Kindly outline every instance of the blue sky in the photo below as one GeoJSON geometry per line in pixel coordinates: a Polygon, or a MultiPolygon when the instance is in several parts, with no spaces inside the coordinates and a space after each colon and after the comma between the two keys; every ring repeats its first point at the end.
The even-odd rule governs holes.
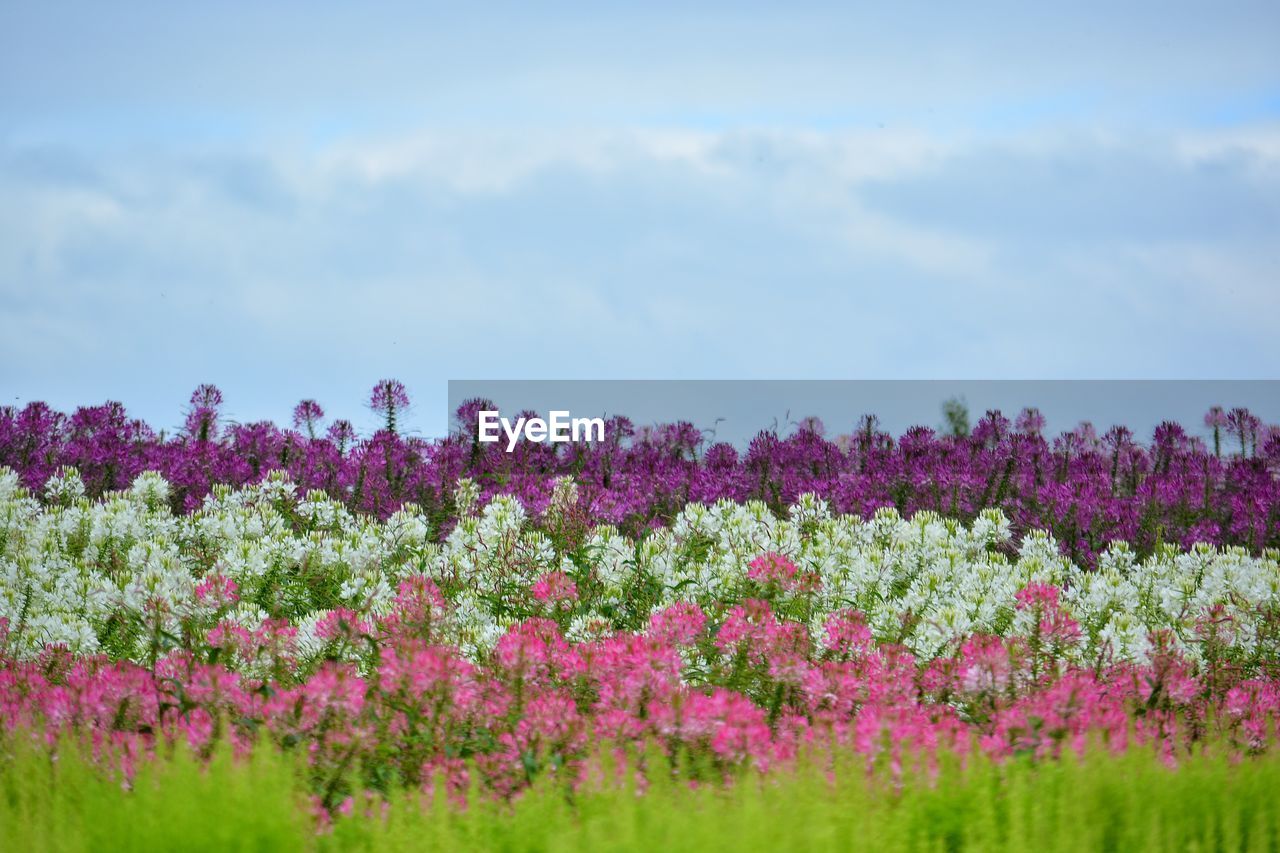
{"type": "Polygon", "coordinates": [[[856,9],[847,4],[489,4],[469,10],[419,3],[45,3],[1,3],[0,25],[0,389],[6,404],[43,398],[60,407],[117,398],[158,426],[179,424],[186,395],[201,381],[221,385],[232,417],[284,420],[296,399],[315,396],[333,414],[371,423],[361,404],[375,379],[396,375],[415,393],[414,429],[439,432],[449,378],[1272,378],[1280,372],[1280,8],[1275,4],[1082,3],[1051,12],[1022,3],[856,9]]]}

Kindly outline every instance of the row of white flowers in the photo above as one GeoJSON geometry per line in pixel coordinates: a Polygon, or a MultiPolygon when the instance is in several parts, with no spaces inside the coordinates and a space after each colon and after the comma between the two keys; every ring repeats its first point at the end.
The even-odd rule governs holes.
{"type": "MultiPolygon", "coordinates": [[[[1146,658],[1151,631],[1169,630],[1193,656],[1200,650],[1195,627],[1212,610],[1236,654],[1253,656],[1273,630],[1280,603],[1280,555],[1198,545],[1185,552],[1170,547],[1139,561],[1125,543],[1113,543],[1094,571],[1063,559],[1050,535],[1033,530],[1014,546],[1008,520],[997,510],[986,510],[970,525],[926,512],[907,520],[886,509],[870,520],[831,513],[822,500],[806,494],[781,518],[758,502],[687,506],[673,524],[636,541],[605,525],[590,532],[584,547],[566,555],[514,498],[498,497],[479,510],[474,486],[463,480],[458,491],[459,522],[442,544],[434,541],[429,522],[410,505],[384,521],[355,515],[321,492],[302,496],[280,475],[240,490],[218,488],[196,513],[175,516],[168,507],[168,485],[157,473],[142,474],[126,492],[89,502],[77,475],[68,469],[50,480],[42,502],[19,487],[16,474],[0,468],[0,618],[8,621],[8,653],[28,657],[54,642],[84,653],[104,651],[142,659],[149,648],[178,642],[184,625],[217,605],[196,595],[201,579],[214,572],[236,581],[243,596],[228,617],[252,631],[269,615],[286,614],[296,622],[304,649],[320,649],[314,626],[336,605],[372,615],[388,610],[400,578],[421,572],[439,580],[453,597],[455,640],[475,656],[492,646],[514,617],[502,603],[550,570],[587,574],[602,593],[589,599],[593,611],[576,613],[569,633],[579,635],[608,622],[607,613],[642,585],[657,605],[690,600],[709,607],[741,595],[749,561],[768,551],[785,555],[821,582],[800,607],[816,633],[831,610],[862,610],[878,637],[902,642],[921,657],[944,653],[971,633],[1019,630],[1014,595],[1028,582],[1059,585],[1065,609],[1082,625],[1081,661],[1146,658]]],[[[574,484],[558,481],[550,513],[576,500],[574,484]]]]}

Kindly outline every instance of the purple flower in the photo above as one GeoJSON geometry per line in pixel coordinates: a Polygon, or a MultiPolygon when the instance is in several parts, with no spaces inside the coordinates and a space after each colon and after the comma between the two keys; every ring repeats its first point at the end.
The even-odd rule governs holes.
{"type": "Polygon", "coordinates": [[[1037,407],[1026,407],[1020,413],[1015,422],[1016,431],[1025,435],[1038,436],[1042,433],[1046,423],[1046,419],[1037,407]]]}
{"type": "Polygon", "coordinates": [[[186,432],[202,445],[216,436],[219,411],[223,398],[219,389],[211,384],[202,384],[195,389],[190,398],[190,407],[185,422],[186,432]]]}
{"type": "Polygon", "coordinates": [[[410,401],[404,385],[396,379],[382,379],[372,389],[369,406],[376,412],[384,416],[387,431],[394,433],[397,431],[397,415],[409,407],[410,401]]]}
{"type": "Polygon", "coordinates": [[[295,429],[305,429],[309,438],[314,440],[316,436],[316,429],[324,417],[324,410],[315,400],[307,399],[299,402],[293,411],[293,418],[292,422],[295,429]]]}
{"type": "Polygon", "coordinates": [[[1228,433],[1239,440],[1242,458],[1247,454],[1247,443],[1252,443],[1256,454],[1257,433],[1262,422],[1246,408],[1236,407],[1226,414],[1226,428],[1228,433]]]}
{"type": "Polygon", "coordinates": [[[355,431],[353,426],[349,420],[343,419],[338,419],[331,424],[327,432],[327,436],[329,440],[337,444],[340,452],[345,452],[346,448],[352,443],[355,437],[355,431]]]}
{"type": "MultiPolygon", "coordinates": [[[[835,512],[867,516],[891,505],[907,516],[926,510],[970,521],[987,506],[1002,509],[1016,531],[1048,529],[1068,557],[1088,566],[1111,539],[1125,539],[1144,555],[1163,542],[1209,541],[1257,550],[1280,547],[1280,433],[1243,409],[1221,412],[1219,431],[1240,440],[1243,452],[1224,457],[1173,423],[1162,423],[1145,446],[1126,427],[1114,427],[1101,440],[1086,426],[1048,440],[1036,433],[1036,418],[1020,417],[1016,427],[998,411],[988,412],[968,435],[943,435],[918,427],[894,437],[868,416],[847,435],[828,440],[809,421],[799,420],[790,433],[762,432],[744,452],[724,443],[710,445],[691,423],[659,424],[640,430],[622,415],[608,419],[604,441],[557,445],[521,442],[511,454],[494,445],[478,445],[470,429],[430,442],[383,429],[361,441],[349,421],[337,420],[319,437],[321,410],[312,400],[298,404],[293,425],[305,427],[309,438],[264,422],[219,427],[220,392],[204,385],[193,396],[185,432],[170,438],[129,417],[120,404],[84,407],[67,416],[42,403],[0,408],[0,464],[15,469],[23,485],[38,492],[64,466],[76,468],[90,498],[127,486],[143,470],[158,470],[168,481],[174,510],[194,510],[217,483],[240,487],[283,469],[302,492],[321,489],[354,510],[384,517],[411,501],[431,518],[435,536],[446,536],[456,519],[455,483],[464,476],[478,485],[480,505],[503,493],[519,498],[533,518],[542,518],[559,477],[572,476],[578,488],[575,525],[612,524],[632,536],[669,523],[691,502],[760,500],[782,513],[804,493],[815,493],[835,512]]],[[[397,416],[409,401],[401,384],[387,380],[370,399],[383,415],[397,416]]],[[[464,426],[487,401],[467,401],[457,413],[464,426]]]]}
{"type": "Polygon", "coordinates": [[[215,385],[206,383],[198,386],[192,394],[189,401],[192,407],[210,409],[217,409],[223,404],[223,395],[215,385]]]}

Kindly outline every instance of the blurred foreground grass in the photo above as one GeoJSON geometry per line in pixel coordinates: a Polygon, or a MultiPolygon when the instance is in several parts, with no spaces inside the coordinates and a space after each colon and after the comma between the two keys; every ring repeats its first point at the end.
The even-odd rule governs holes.
{"type": "Polygon", "coordinates": [[[57,759],[25,737],[0,740],[0,849],[7,851],[202,850],[713,850],[1115,850],[1280,850],[1280,757],[1274,752],[1236,762],[1214,749],[1182,758],[1172,770],[1148,750],[1135,748],[1118,757],[1097,749],[1084,757],[1037,763],[1017,760],[998,765],[982,758],[946,762],[933,774],[908,772],[895,784],[882,771],[869,778],[856,756],[834,769],[805,761],[798,770],[740,777],[733,785],[692,785],[664,778],[640,794],[631,782],[603,784],[600,779],[633,779],[600,761],[576,794],[546,779],[511,804],[475,796],[464,810],[444,797],[400,792],[386,805],[360,806],[318,834],[297,762],[267,748],[242,761],[218,753],[206,766],[178,748],[159,760],[143,762],[131,791],[106,776],[69,745],[60,747],[57,759]]]}

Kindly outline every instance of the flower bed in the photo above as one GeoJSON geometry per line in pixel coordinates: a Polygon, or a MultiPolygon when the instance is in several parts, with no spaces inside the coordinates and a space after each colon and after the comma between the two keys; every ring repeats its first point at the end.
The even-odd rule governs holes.
{"type": "MultiPolygon", "coordinates": [[[[726,446],[702,448],[683,426],[628,440],[621,421],[602,446],[492,452],[462,437],[423,443],[394,432],[404,390],[387,384],[376,398],[389,427],[361,443],[342,427],[332,438],[317,437],[318,407],[301,407],[297,433],[266,426],[220,430],[215,389],[201,389],[184,436],[164,440],[98,409],[62,421],[37,407],[0,416],[0,482],[0,751],[12,767],[81,766],[84,791],[105,780],[132,791],[130,803],[181,796],[147,786],[188,763],[250,790],[262,773],[286,773],[291,816],[261,822],[316,843],[378,844],[429,816],[445,840],[499,844],[531,813],[561,837],[590,838],[590,803],[623,815],[617,783],[601,784],[602,766],[628,760],[626,777],[671,809],[751,809],[743,791],[805,791],[818,815],[841,811],[812,781],[837,766],[859,778],[855,800],[886,839],[932,839],[953,848],[996,838],[1009,845],[1031,824],[1002,809],[1048,777],[1086,766],[1096,793],[1120,770],[1198,779],[1274,775],[1273,747],[1280,710],[1280,556],[1273,441],[1239,415],[1242,452],[1228,459],[1165,425],[1149,448],[1077,431],[1048,444],[1029,422],[1013,427],[991,414],[969,438],[941,438],[916,430],[896,442],[869,430],[843,444],[826,442],[811,424],[785,440],[764,434],[742,458],[726,446]],[[988,820],[975,835],[955,821],[961,812],[988,820]],[[901,814],[952,816],[912,829],[901,814]]],[[[1274,816],[1245,792],[1231,830],[1261,849],[1273,842],[1274,816]]],[[[1104,844],[1132,838],[1133,827],[1106,811],[1104,844]]],[[[35,828],[64,793],[60,786],[28,814],[35,828]]],[[[1175,838],[1203,839],[1220,824],[1208,818],[1175,838]]],[[[9,781],[5,809],[38,795],[9,781]]],[[[1140,813],[1174,818],[1161,794],[1140,813]]],[[[690,839],[714,823],[704,815],[687,825],[690,839]]]]}
{"type": "Polygon", "coordinates": [[[1186,548],[1197,542],[1244,546],[1254,553],[1280,544],[1280,431],[1242,409],[1208,412],[1202,438],[1183,425],[1164,422],[1144,445],[1124,426],[1099,434],[1088,423],[1054,437],[1043,434],[1043,418],[1029,409],[1013,420],[990,411],[965,435],[941,435],[921,427],[896,437],[880,431],[871,417],[828,441],[819,423],[807,419],[789,436],[764,431],[744,450],[709,441],[688,422],[642,429],[621,416],[608,421],[604,442],[565,445],[518,443],[514,451],[476,441],[475,414],[487,405],[479,400],[459,409],[457,434],[435,441],[399,434],[406,397],[400,384],[386,380],[375,388],[370,405],[384,417],[384,428],[361,439],[347,420],[325,426],[323,411],[313,400],[298,404],[292,430],[266,423],[228,424],[220,413],[222,397],[215,387],[203,385],[192,397],[185,428],[168,437],[135,420],[118,404],[84,407],[67,416],[40,403],[0,409],[0,463],[18,471],[23,485],[38,492],[64,465],[77,468],[90,498],[127,487],[142,471],[157,470],[171,483],[168,498],[177,511],[195,511],[216,485],[245,486],[281,469],[304,491],[321,489],[353,511],[387,517],[410,501],[430,520],[434,536],[443,536],[456,517],[456,483],[463,478],[477,484],[481,504],[502,493],[516,496],[534,514],[550,502],[556,477],[572,476],[579,486],[577,510],[587,524],[610,523],[632,535],[672,521],[688,503],[759,500],[780,514],[806,493],[816,493],[837,512],[870,518],[879,508],[894,507],[907,517],[926,510],[971,523],[984,509],[1001,509],[1016,531],[1046,530],[1073,561],[1092,566],[1111,540],[1125,540],[1142,557],[1168,542],[1186,548]]]}
{"type": "Polygon", "coordinates": [[[1074,566],[1043,533],[1013,543],[1003,515],[988,510],[971,527],[924,512],[909,521],[886,509],[870,520],[832,514],[817,497],[804,496],[784,519],[757,503],[687,507],[672,525],[635,542],[606,527],[567,535],[557,514],[575,503],[567,480],[535,527],[514,498],[460,503],[460,521],[441,544],[410,506],[385,521],[353,515],[322,493],[301,498],[281,475],[240,491],[219,491],[195,514],[172,515],[160,477],[142,476],[127,493],[94,502],[79,497],[70,473],[51,489],[61,500],[44,507],[0,474],[4,553],[0,713],[6,727],[85,735],[127,768],[165,735],[204,751],[225,740],[243,751],[264,737],[283,748],[306,749],[315,793],[327,809],[362,791],[425,785],[440,772],[460,791],[476,773],[484,789],[507,798],[545,772],[577,774],[593,743],[659,744],[666,755],[692,753],[722,774],[744,764],[767,769],[815,742],[868,757],[977,747],[997,759],[1025,753],[1047,758],[1096,738],[1113,748],[1152,742],[1172,761],[1208,736],[1243,754],[1267,748],[1280,704],[1276,672],[1280,561],[1238,549],[1165,549],[1142,561],[1119,543],[1106,552],[1097,571],[1074,566]]]}

